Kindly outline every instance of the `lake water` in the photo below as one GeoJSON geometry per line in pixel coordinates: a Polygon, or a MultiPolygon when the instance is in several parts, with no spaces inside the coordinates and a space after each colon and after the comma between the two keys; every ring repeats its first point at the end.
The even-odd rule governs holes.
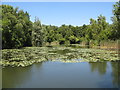
{"type": "Polygon", "coordinates": [[[32,66],[24,67],[25,68],[19,67],[9,67],[3,68],[3,76],[2,80],[3,84],[3,88],[114,88],[119,86],[120,85],[119,82],[120,77],[118,72],[119,66],[117,62],[113,62],[95,63],[89,63],[85,62],[77,63],[72,63],[54,62],[49,61],[47,62],[46,62],[34,64],[32,66]]]}

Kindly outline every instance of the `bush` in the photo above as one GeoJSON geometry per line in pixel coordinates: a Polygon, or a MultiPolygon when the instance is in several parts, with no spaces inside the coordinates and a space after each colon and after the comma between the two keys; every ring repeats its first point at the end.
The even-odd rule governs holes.
{"type": "Polygon", "coordinates": [[[68,39],[66,42],[65,40],[65,45],[69,45],[70,43],[70,41],[68,39]]]}
{"type": "Polygon", "coordinates": [[[62,37],[59,41],[59,43],[60,45],[65,44],[65,39],[63,38],[62,37]]]}

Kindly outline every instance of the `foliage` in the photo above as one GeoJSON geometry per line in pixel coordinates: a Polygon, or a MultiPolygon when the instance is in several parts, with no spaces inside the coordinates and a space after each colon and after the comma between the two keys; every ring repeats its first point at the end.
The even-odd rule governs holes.
{"type": "Polygon", "coordinates": [[[113,6],[113,12],[114,16],[112,18],[113,23],[112,26],[112,33],[111,38],[113,38],[113,40],[118,39],[120,39],[120,0],[119,2],[115,2],[117,3],[113,6]]]}
{"type": "Polygon", "coordinates": [[[60,45],[65,44],[65,39],[63,38],[62,37],[59,41],[59,43],[60,45]]]}
{"type": "Polygon", "coordinates": [[[4,5],[0,6],[1,8],[2,6],[2,48],[19,48],[25,46],[31,46],[31,36],[32,26],[32,22],[30,21],[30,17],[28,13],[23,11],[24,10],[18,10],[18,8],[14,8],[11,6],[7,5],[4,5]]]}
{"type": "Polygon", "coordinates": [[[42,27],[40,20],[37,18],[35,18],[35,21],[33,25],[32,36],[32,45],[35,46],[42,46],[43,42],[43,38],[42,27]]]}
{"type": "Polygon", "coordinates": [[[3,49],[6,48],[19,48],[29,46],[42,46],[44,42],[45,43],[49,42],[49,45],[50,43],[56,41],[60,43],[58,44],[79,44],[82,42],[86,42],[87,45],[89,45],[91,41],[92,41],[94,45],[98,45],[103,41],[115,40],[120,39],[120,6],[119,8],[120,4],[118,1],[113,7],[113,12],[114,16],[112,18],[113,24],[109,24],[106,20],[106,17],[100,14],[96,20],[91,18],[90,20],[90,24],[88,25],[78,26],[66,25],[64,24],[59,27],[58,26],[48,25],[42,25],[39,19],[37,18],[35,18],[35,22],[34,23],[30,21],[30,16],[28,12],[24,12],[23,10],[18,10],[18,7],[14,8],[12,6],[8,5],[0,5],[1,8],[2,6],[2,16],[0,19],[0,23],[2,20],[2,27],[0,30],[1,32],[2,30],[2,43],[3,49]]]}

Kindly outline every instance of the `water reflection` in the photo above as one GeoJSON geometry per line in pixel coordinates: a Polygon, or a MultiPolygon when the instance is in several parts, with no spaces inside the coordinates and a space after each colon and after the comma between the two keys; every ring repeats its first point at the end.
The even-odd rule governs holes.
{"type": "Polygon", "coordinates": [[[31,77],[32,79],[32,73],[34,73],[33,70],[33,66],[37,71],[37,69],[41,67],[42,63],[38,63],[40,64],[35,64],[32,66],[26,67],[25,68],[21,67],[8,67],[3,69],[2,72],[2,87],[5,88],[13,88],[11,87],[15,88],[18,87],[19,84],[19,88],[23,86],[21,85],[27,82],[28,82],[28,79],[29,81],[31,77]]]}
{"type": "Polygon", "coordinates": [[[108,63],[106,62],[100,63],[96,62],[98,63],[88,63],[90,64],[91,72],[97,72],[101,75],[107,74],[106,73],[108,69],[106,68],[109,68],[110,69],[111,67],[111,71],[112,75],[111,73],[112,78],[112,82],[115,87],[119,87],[118,86],[120,87],[120,69],[119,71],[120,67],[120,62],[110,62],[110,66],[108,67],[108,63]]]}
{"type": "Polygon", "coordinates": [[[67,53],[78,52],[76,51],[72,51],[69,49],[66,49],[62,50],[57,50],[47,51],[50,53],[55,53],[59,54],[64,55],[67,53]]]}
{"type": "Polygon", "coordinates": [[[87,87],[96,88],[109,88],[118,87],[118,83],[120,86],[120,72],[119,70],[120,66],[117,62],[113,62],[95,63],[68,63],[50,62],[46,62],[42,63],[34,64],[33,65],[28,67],[22,68],[21,67],[17,68],[8,67],[4,69],[3,70],[3,87],[8,88],[28,88],[46,88],[44,87],[53,88],[53,87],[60,88],[67,87],[71,88],[83,87],[83,88],[87,87]],[[90,64],[90,68],[89,66],[90,64]],[[89,81],[91,82],[88,82],[89,81]]]}
{"type": "Polygon", "coordinates": [[[100,73],[98,74],[104,75],[106,73],[107,67],[107,62],[102,62],[104,63],[97,62],[99,63],[89,63],[91,68],[91,72],[99,71],[98,72],[100,73]]]}
{"type": "Polygon", "coordinates": [[[120,67],[120,62],[111,62],[112,71],[113,83],[114,85],[118,85],[120,88],[120,69],[119,71],[120,67]]]}

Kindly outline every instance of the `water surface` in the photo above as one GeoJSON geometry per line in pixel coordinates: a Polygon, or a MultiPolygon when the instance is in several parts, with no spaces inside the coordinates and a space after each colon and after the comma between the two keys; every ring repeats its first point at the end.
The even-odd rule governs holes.
{"type": "Polygon", "coordinates": [[[34,64],[32,66],[24,67],[25,68],[19,67],[7,67],[3,69],[3,80],[2,78],[3,84],[3,88],[111,88],[118,87],[120,77],[118,73],[118,64],[117,62],[113,62],[95,63],[89,63],[85,62],[77,63],[71,63],[53,62],[50,61],[46,62],[34,64]]]}

